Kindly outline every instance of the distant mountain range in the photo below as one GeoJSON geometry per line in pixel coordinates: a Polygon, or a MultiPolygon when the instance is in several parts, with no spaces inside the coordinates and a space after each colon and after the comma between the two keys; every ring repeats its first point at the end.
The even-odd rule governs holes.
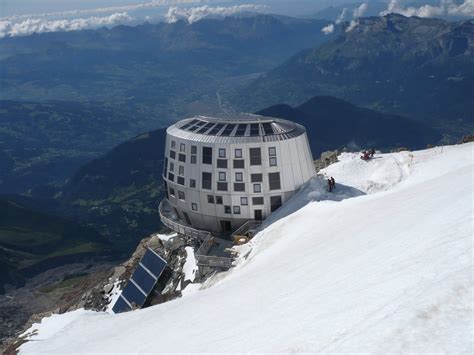
{"type": "Polygon", "coordinates": [[[408,147],[412,149],[423,149],[429,144],[436,144],[442,139],[442,135],[427,125],[399,115],[385,114],[372,110],[355,106],[338,98],[317,96],[311,99],[295,108],[285,104],[276,105],[257,112],[259,114],[287,119],[301,124],[306,127],[312,152],[316,159],[324,150],[332,150],[345,147],[351,150],[367,149],[371,147],[376,147],[386,150],[401,147],[408,147]]]}
{"type": "Polygon", "coordinates": [[[254,82],[233,95],[235,105],[251,110],[278,102],[297,104],[317,95],[328,95],[338,97],[359,105],[390,113],[405,115],[437,127],[452,135],[459,135],[474,128],[474,40],[474,20],[452,23],[437,19],[407,18],[400,15],[392,14],[384,17],[361,18],[352,24],[346,23],[342,32],[330,41],[312,49],[304,50],[281,65],[258,78],[254,82]]]}
{"type": "MultiPolygon", "coordinates": [[[[167,124],[158,119],[145,116],[123,105],[92,104],[86,103],[60,101],[43,103],[23,101],[0,101],[0,194],[25,193],[43,185],[60,185],[82,165],[141,132],[149,130],[151,126],[157,127],[167,124]]],[[[38,189],[35,194],[41,193],[38,189]]]]}

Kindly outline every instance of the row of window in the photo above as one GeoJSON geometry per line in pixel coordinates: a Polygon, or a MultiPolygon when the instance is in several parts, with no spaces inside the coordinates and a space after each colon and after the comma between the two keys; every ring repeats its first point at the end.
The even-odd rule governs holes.
{"type": "MultiPolygon", "coordinates": [[[[274,211],[282,205],[282,200],[281,196],[270,196],[270,203],[271,211],[274,211]]],[[[223,200],[222,196],[207,195],[207,199],[209,204],[214,204],[223,205],[223,200]]],[[[260,205],[264,205],[264,197],[252,197],[252,204],[256,206],[260,205]]],[[[242,196],[240,199],[240,205],[243,206],[248,206],[249,202],[248,197],[242,196]]],[[[178,190],[178,199],[185,201],[185,192],[178,190]]],[[[239,206],[233,206],[233,214],[240,214],[242,208],[239,206]]],[[[227,205],[224,205],[224,214],[231,214],[231,206],[227,205]]],[[[192,202],[191,205],[191,209],[194,211],[198,211],[198,207],[197,203],[192,202]]],[[[170,196],[176,198],[176,194],[174,188],[170,188],[170,196]]]]}
{"type": "MultiPolygon", "coordinates": [[[[262,165],[261,148],[249,148],[250,166],[257,166],[262,165]]],[[[212,165],[213,157],[213,147],[202,147],[202,163],[212,165]]],[[[234,158],[233,165],[234,169],[239,168],[244,168],[244,162],[242,153],[242,149],[238,148],[234,150],[234,158]]],[[[224,148],[219,148],[218,151],[217,168],[227,168],[226,149],[224,148]]],[[[268,150],[269,162],[269,166],[277,166],[276,147],[269,147],[268,150]]],[[[185,144],[181,142],[178,157],[178,161],[186,163],[185,144]]],[[[197,146],[191,146],[191,158],[190,160],[191,164],[197,164],[197,146]]],[[[169,158],[176,160],[176,141],[171,141],[171,149],[169,153],[169,158]]]]}
{"type": "MultiPolygon", "coordinates": [[[[269,190],[277,190],[281,189],[280,172],[268,173],[269,190]]],[[[256,174],[251,174],[251,179],[252,191],[255,193],[261,193],[262,191],[263,174],[260,173],[256,174]]],[[[238,192],[246,192],[246,185],[243,181],[243,177],[242,173],[236,173],[236,182],[233,183],[233,191],[238,192]]],[[[218,180],[216,185],[217,191],[228,191],[228,182],[226,182],[226,172],[219,172],[218,176],[218,180]]],[[[202,189],[212,190],[212,173],[206,172],[202,172],[202,189]]],[[[185,178],[182,176],[177,176],[176,183],[182,186],[185,186],[185,178]]],[[[174,182],[175,182],[175,174],[171,172],[171,166],[168,174],[168,180],[174,182]]],[[[195,189],[197,184],[195,179],[189,179],[189,187],[195,189]]]]}

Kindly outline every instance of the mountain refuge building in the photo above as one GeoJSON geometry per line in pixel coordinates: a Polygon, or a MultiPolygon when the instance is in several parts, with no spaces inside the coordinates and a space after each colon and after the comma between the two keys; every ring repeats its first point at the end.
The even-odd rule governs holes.
{"type": "Polygon", "coordinates": [[[166,196],[160,205],[160,214],[163,222],[177,232],[182,228],[188,228],[215,233],[228,234],[250,220],[261,221],[282,205],[306,182],[316,174],[305,128],[291,121],[251,114],[226,114],[217,116],[198,116],[182,120],[170,126],[167,130],[163,175],[166,196]]]}

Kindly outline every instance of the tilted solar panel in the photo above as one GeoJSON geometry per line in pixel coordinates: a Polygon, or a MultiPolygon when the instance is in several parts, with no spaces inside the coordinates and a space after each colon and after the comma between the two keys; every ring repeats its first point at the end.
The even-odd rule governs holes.
{"type": "Polygon", "coordinates": [[[165,268],[167,264],[165,260],[152,250],[148,249],[125,287],[122,291],[121,295],[117,300],[113,308],[114,313],[118,313],[128,311],[133,307],[142,307],[146,300],[165,268]]]}
{"type": "Polygon", "coordinates": [[[147,268],[150,271],[158,278],[159,277],[166,266],[166,261],[162,258],[156,253],[150,249],[149,248],[141,260],[141,264],[147,268]]]}
{"type": "Polygon", "coordinates": [[[123,298],[124,297],[120,296],[119,297],[114,305],[112,310],[113,310],[114,313],[118,313],[125,312],[131,310],[130,306],[129,306],[123,298]]]}
{"type": "Polygon", "coordinates": [[[133,281],[138,284],[145,293],[149,294],[153,288],[156,282],[156,277],[153,276],[148,273],[140,264],[135,271],[132,277],[133,281]]]}

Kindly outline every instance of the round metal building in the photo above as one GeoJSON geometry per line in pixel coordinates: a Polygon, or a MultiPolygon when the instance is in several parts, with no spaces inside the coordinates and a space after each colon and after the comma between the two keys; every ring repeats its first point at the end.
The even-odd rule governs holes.
{"type": "Polygon", "coordinates": [[[163,176],[166,193],[165,203],[178,223],[200,230],[225,233],[231,232],[249,220],[263,220],[286,201],[306,182],[315,175],[314,164],[307,137],[305,128],[293,122],[281,119],[250,114],[233,114],[209,117],[198,116],[182,120],[170,126],[167,130],[163,176]]]}

